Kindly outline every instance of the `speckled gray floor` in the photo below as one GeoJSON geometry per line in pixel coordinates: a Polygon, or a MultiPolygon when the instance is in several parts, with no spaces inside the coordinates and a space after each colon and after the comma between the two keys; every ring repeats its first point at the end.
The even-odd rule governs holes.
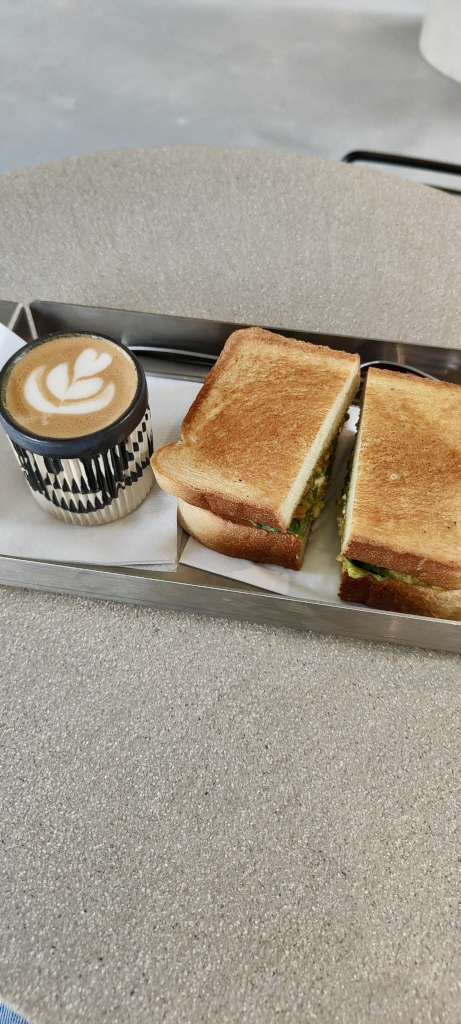
{"type": "MultiPolygon", "coordinates": [[[[461,675],[460,658],[3,588],[0,592],[2,745],[2,813],[0,994],[36,1024],[138,1024],[265,1023],[278,1019],[289,1024],[457,1024],[461,1016],[459,900],[461,775],[461,675]]],[[[117,305],[286,326],[320,327],[459,346],[461,205],[446,196],[332,163],[294,156],[238,151],[169,149],[115,153],[66,161],[0,178],[1,273],[5,294],[117,305]]]]}
{"type": "Polygon", "coordinates": [[[461,298],[461,203],[446,195],[385,174],[317,158],[271,152],[215,147],[166,147],[148,150],[125,150],[73,158],[0,177],[0,229],[4,256],[1,268],[3,297],[27,301],[38,298],[93,304],[379,338],[458,346],[460,342],[461,298]]]}
{"type": "Polygon", "coordinates": [[[458,1021],[460,1009],[458,919],[461,695],[459,659],[408,651],[216,621],[200,622],[187,616],[10,591],[0,607],[3,635],[9,637],[9,670],[2,702],[7,763],[3,776],[3,866],[6,870],[4,921],[15,917],[15,929],[4,932],[6,955],[0,967],[5,993],[37,1022],[90,1021],[299,1021],[360,1022],[458,1021]]]}

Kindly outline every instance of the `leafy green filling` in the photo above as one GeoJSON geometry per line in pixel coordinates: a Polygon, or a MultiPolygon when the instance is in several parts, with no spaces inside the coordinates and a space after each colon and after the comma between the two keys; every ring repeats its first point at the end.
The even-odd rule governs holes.
{"type": "Polygon", "coordinates": [[[356,579],[369,575],[378,580],[382,580],[387,578],[396,580],[407,584],[428,587],[432,589],[442,589],[444,588],[435,587],[407,574],[393,570],[356,560],[349,559],[344,556],[338,555],[338,561],[341,561],[349,576],[356,579]]]}
{"type": "Polygon", "coordinates": [[[345,531],[346,513],[348,496],[350,487],[352,467],[355,448],[354,446],[347,461],[346,472],[342,493],[336,500],[336,509],[338,528],[341,539],[342,539],[345,531]]]}
{"type": "Polygon", "coordinates": [[[327,453],[317,463],[300,503],[301,506],[306,508],[304,515],[299,518],[294,517],[287,532],[300,537],[304,537],[313,519],[317,518],[324,505],[323,499],[330,482],[337,442],[336,436],[327,453]]]}
{"type": "MultiPolygon", "coordinates": [[[[296,511],[303,509],[302,514],[293,518],[288,529],[287,533],[303,538],[306,534],[313,519],[317,518],[324,505],[323,499],[329,484],[331,476],[339,431],[327,451],[322,454],[313,471],[301,498],[296,511]]],[[[251,520],[251,525],[267,531],[277,533],[282,532],[276,528],[251,520]]]]}

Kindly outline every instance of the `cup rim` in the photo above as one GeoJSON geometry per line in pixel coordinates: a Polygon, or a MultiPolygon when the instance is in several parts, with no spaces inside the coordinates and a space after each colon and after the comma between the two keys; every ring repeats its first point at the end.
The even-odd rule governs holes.
{"type": "Polygon", "coordinates": [[[148,394],[146,377],[143,368],[135,355],[126,345],[109,336],[97,332],[67,329],[41,335],[36,339],[23,345],[8,359],[0,371],[0,420],[9,438],[16,444],[35,454],[60,458],[75,458],[95,455],[115,446],[128,437],[140,422],[148,405],[148,394]],[[135,394],[130,404],[123,414],[107,426],[87,434],[69,438],[58,438],[35,434],[19,424],[6,409],[2,397],[2,385],[12,366],[23,358],[26,352],[35,346],[67,336],[100,339],[112,343],[129,355],[135,366],[137,373],[137,386],[135,394]]]}

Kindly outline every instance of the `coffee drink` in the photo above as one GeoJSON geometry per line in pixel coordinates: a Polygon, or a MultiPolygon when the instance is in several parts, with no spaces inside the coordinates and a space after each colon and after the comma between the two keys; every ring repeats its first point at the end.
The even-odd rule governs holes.
{"type": "Polygon", "coordinates": [[[99,431],[121,417],[134,399],[138,383],[138,374],[132,358],[123,347],[103,338],[86,335],[67,334],[30,346],[21,359],[15,362],[3,383],[2,392],[3,405],[13,420],[34,435],[53,438],[73,438],[99,431]]]}
{"type": "Polygon", "coordinates": [[[62,332],[41,338],[19,349],[7,362],[0,373],[0,419],[35,500],[45,510],[64,522],[85,526],[102,525],[123,517],[138,507],[152,488],[154,481],[150,460],[153,450],[152,430],[145,373],[135,356],[122,344],[105,337],[81,332],[62,332]]]}

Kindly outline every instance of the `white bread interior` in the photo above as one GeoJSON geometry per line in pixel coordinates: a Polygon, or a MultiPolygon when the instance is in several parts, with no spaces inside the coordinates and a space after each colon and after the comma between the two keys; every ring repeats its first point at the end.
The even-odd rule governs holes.
{"type": "Polygon", "coordinates": [[[331,408],[329,413],[322,424],[314,442],[307,453],[306,458],[281,508],[281,517],[288,526],[291,522],[294,511],[299,502],[314,469],[322,454],[334,438],[355,395],[357,388],[356,370],[353,366],[349,378],[331,408]]]}
{"type": "Polygon", "coordinates": [[[358,467],[360,455],[362,434],[363,427],[362,422],[362,417],[360,417],[356,438],[348,492],[347,498],[345,520],[345,526],[342,541],[342,547],[346,545],[351,532],[352,518],[354,497],[358,473],[358,467]]]}

